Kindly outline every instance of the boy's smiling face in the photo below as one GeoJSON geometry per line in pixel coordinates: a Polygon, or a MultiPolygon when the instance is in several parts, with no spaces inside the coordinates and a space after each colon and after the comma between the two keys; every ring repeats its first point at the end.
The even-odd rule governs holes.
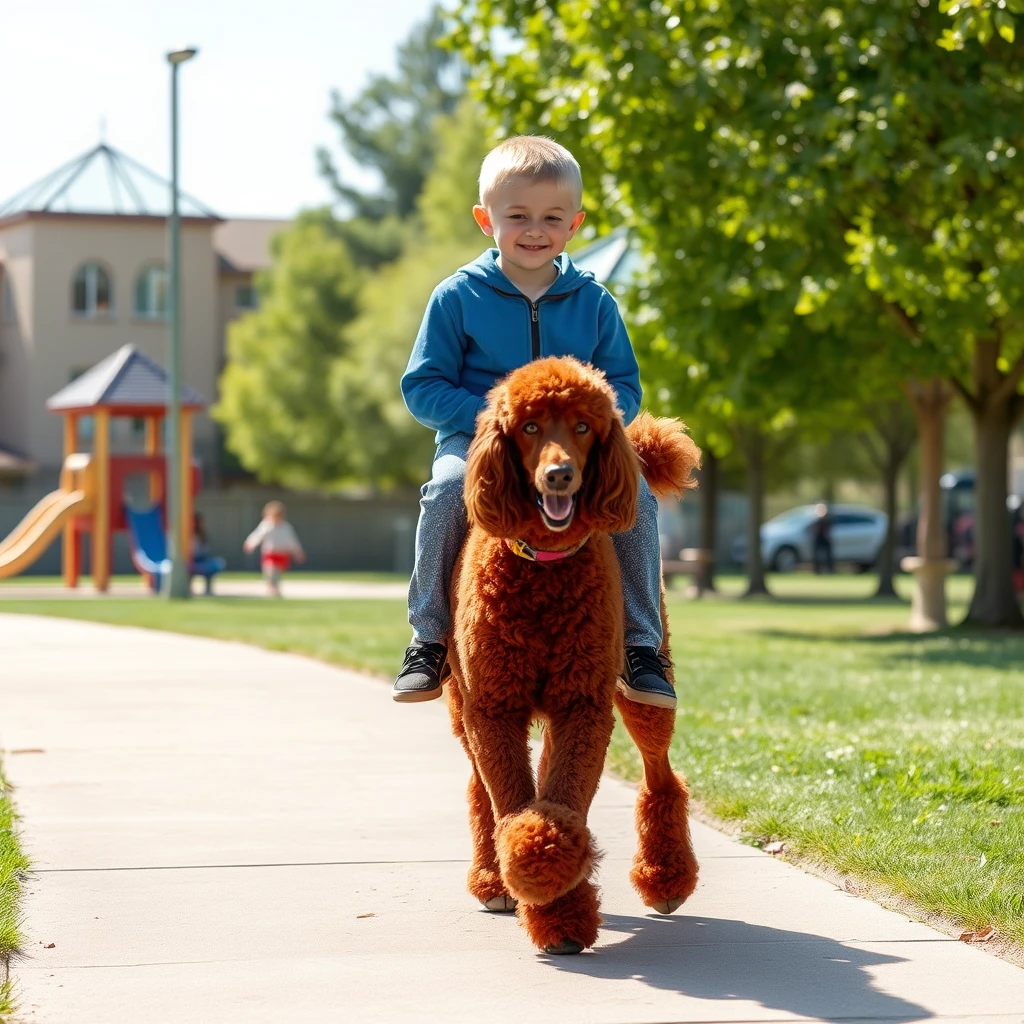
{"type": "Polygon", "coordinates": [[[560,182],[543,180],[512,180],[499,187],[489,198],[487,206],[478,205],[473,208],[474,217],[483,232],[493,237],[500,254],[499,265],[512,282],[550,283],[555,272],[552,260],[560,255],[583,221],[585,214],[580,210],[572,190],[560,182]]]}

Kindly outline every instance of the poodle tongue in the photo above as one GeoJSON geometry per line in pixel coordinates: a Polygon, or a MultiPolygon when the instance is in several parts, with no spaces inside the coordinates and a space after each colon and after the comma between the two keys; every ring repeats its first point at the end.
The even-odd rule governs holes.
{"type": "Polygon", "coordinates": [[[544,511],[550,520],[557,522],[563,520],[569,515],[572,505],[572,499],[569,495],[545,493],[542,497],[544,511]]]}

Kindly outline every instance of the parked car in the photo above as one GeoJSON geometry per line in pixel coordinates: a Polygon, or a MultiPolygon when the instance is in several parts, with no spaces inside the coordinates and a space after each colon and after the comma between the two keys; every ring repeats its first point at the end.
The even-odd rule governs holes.
{"type": "MultiPolygon", "coordinates": [[[[884,543],[888,520],[886,514],[867,506],[843,504],[829,505],[830,536],[834,563],[852,563],[859,571],[867,571],[877,562],[884,543]]],[[[812,524],[818,519],[818,505],[807,505],[794,508],[762,524],[760,532],[763,563],[778,572],[790,572],[802,563],[810,563],[813,557],[812,524]]],[[[732,546],[733,561],[745,565],[747,552],[746,537],[737,537],[732,546]]]]}
{"type": "MultiPolygon", "coordinates": [[[[944,473],[940,479],[941,518],[947,539],[947,551],[958,561],[961,571],[970,571],[973,558],[973,545],[965,545],[963,538],[965,515],[973,525],[973,514],[975,503],[975,474],[973,469],[960,469],[944,473]]],[[[898,521],[896,542],[895,565],[899,565],[903,557],[916,554],[917,545],[917,532],[920,509],[918,505],[913,513],[898,521]]]]}

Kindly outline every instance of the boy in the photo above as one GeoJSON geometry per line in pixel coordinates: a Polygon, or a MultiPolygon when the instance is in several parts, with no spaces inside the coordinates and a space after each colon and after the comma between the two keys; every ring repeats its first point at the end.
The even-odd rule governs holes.
{"type": "MultiPolygon", "coordinates": [[[[480,170],[480,201],[472,213],[483,233],[494,238],[495,247],[438,285],[431,297],[401,384],[407,408],[419,422],[438,431],[431,480],[423,487],[414,568],[409,591],[409,619],[414,635],[391,694],[397,702],[418,702],[440,697],[446,670],[446,640],[450,630],[449,585],[455,560],[469,526],[462,497],[466,459],[476,420],[491,386],[513,369],[541,356],[572,355],[604,371],[628,424],[637,415],[641,397],[638,366],[614,299],[592,276],[578,271],[563,250],[583,222],[581,169],[567,149],[543,137],[509,138],[487,155],[480,170]]],[[[660,556],[656,501],[641,476],[637,520],[633,529],[613,538],[622,571],[626,619],[625,694],[634,701],[672,708],[677,703],[660,654],[660,556]]]]}
{"type": "Polygon", "coordinates": [[[261,549],[261,567],[270,597],[281,597],[279,584],[282,573],[289,568],[293,555],[300,563],[305,562],[305,554],[293,528],[286,518],[286,509],[281,501],[270,501],[264,507],[262,520],[246,539],[243,546],[245,552],[250,553],[259,545],[261,549]]]}

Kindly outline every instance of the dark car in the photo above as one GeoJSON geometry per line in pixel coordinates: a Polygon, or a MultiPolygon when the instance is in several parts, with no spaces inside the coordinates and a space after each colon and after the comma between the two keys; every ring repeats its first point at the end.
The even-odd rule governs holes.
{"type": "MultiPolygon", "coordinates": [[[[962,469],[944,473],[940,479],[942,521],[947,540],[947,549],[958,562],[962,571],[969,571],[972,563],[973,551],[970,560],[962,561],[957,552],[957,524],[963,522],[963,516],[970,514],[972,519],[975,506],[975,474],[973,469],[962,469]]],[[[917,535],[920,507],[911,514],[901,519],[897,528],[895,565],[899,565],[903,557],[916,554],[917,546],[917,535]]]]}

